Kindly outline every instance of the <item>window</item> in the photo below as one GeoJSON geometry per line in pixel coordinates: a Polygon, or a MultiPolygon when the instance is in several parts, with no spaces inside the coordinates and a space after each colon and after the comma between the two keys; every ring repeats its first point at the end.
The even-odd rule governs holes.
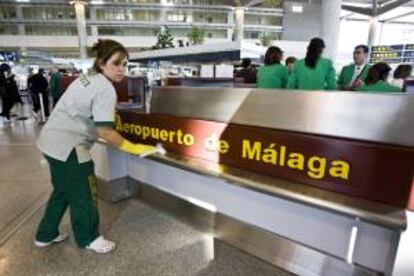
{"type": "Polygon", "coordinates": [[[17,35],[18,33],[18,26],[16,25],[11,25],[1,24],[0,27],[0,35],[17,35]]]}
{"type": "MultiPolygon", "coordinates": [[[[23,18],[28,19],[51,20],[55,20],[64,19],[66,20],[75,19],[76,17],[73,7],[68,6],[64,6],[60,7],[23,7],[22,10],[23,14],[23,18]]],[[[89,10],[87,9],[86,8],[85,13],[86,18],[89,18],[89,10]]]]}
{"type": "Polygon", "coordinates": [[[14,7],[10,6],[0,6],[0,19],[11,19],[16,18],[16,11],[14,7]]]}
{"type": "Polygon", "coordinates": [[[127,27],[98,27],[98,33],[99,35],[120,36],[147,36],[151,37],[155,36],[157,29],[153,28],[127,27]]]}

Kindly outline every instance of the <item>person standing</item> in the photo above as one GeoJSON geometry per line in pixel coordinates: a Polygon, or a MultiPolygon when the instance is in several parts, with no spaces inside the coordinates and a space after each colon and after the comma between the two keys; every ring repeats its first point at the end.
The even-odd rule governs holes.
{"type": "Polygon", "coordinates": [[[330,59],[324,58],[321,56],[325,47],[325,44],[323,40],[319,38],[313,38],[308,46],[305,59],[302,59],[296,62],[293,71],[289,78],[288,87],[289,89],[312,90],[336,90],[335,70],[330,59]]]}
{"type": "Polygon", "coordinates": [[[391,84],[397,86],[401,88],[404,88],[405,80],[411,76],[413,69],[413,68],[411,65],[407,64],[401,64],[399,65],[398,65],[393,74],[393,79],[391,82],[391,84]]]}
{"type": "Polygon", "coordinates": [[[84,248],[97,253],[106,253],[112,251],[115,247],[115,243],[106,239],[99,234],[99,218],[97,206],[97,195],[96,178],[94,172],[94,164],[91,158],[90,149],[98,137],[104,140],[109,144],[125,152],[133,154],[140,154],[152,152],[158,148],[153,146],[140,144],[134,144],[124,138],[114,129],[115,111],[117,97],[113,83],[123,81],[128,55],[127,50],[118,42],[109,39],[98,41],[91,49],[97,54],[93,67],[94,73],[90,75],[81,75],[71,83],[57,104],[48,121],[42,129],[37,142],[38,147],[48,161],[50,169],[53,189],[44,214],[38,228],[34,244],[39,247],[44,247],[65,240],[67,235],[59,232],[59,225],[65,211],[69,206],[72,228],[76,243],[79,248],[84,248]]]}
{"type": "Polygon", "coordinates": [[[43,102],[44,112],[45,117],[49,117],[49,100],[48,93],[47,88],[48,90],[48,84],[47,80],[44,75],[44,71],[43,69],[39,69],[38,73],[35,74],[28,79],[29,91],[30,89],[32,97],[33,103],[33,111],[37,114],[38,112],[41,108],[40,98],[41,98],[43,102]]]}
{"type": "Polygon", "coordinates": [[[250,58],[244,58],[241,63],[242,69],[238,72],[236,73],[236,77],[241,78],[243,78],[244,82],[244,83],[251,84],[255,84],[257,81],[257,73],[252,63],[250,58]]]}
{"type": "Polygon", "coordinates": [[[3,74],[6,78],[1,82],[3,82],[4,88],[2,102],[2,111],[1,116],[5,117],[8,120],[10,120],[10,112],[13,107],[15,103],[21,103],[22,105],[22,100],[21,100],[17,83],[15,79],[15,75],[12,72],[10,67],[9,66],[3,74]]]}
{"type": "Polygon", "coordinates": [[[289,69],[288,70],[289,75],[291,75],[292,71],[293,71],[294,65],[297,59],[296,57],[291,56],[287,58],[286,58],[285,62],[285,66],[289,69]]]}
{"type": "Polygon", "coordinates": [[[375,64],[369,69],[367,78],[365,80],[365,85],[358,87],[358,91],[369,92],[398,93],[403,91],[400,87],[392,85],[387,82],[391,68],[388,64],[381,62],[375,64]]]}
{"type": "Polygon", "coordinates": [[[53,65],[50,69],[51,74],[49,86],[49,91],[52,97],[53,101],[53,107],[55,107],[63,92],[62,89],[62,76],[58,69],[56,65],[53,65]]]}
{"type": "Polygon", "coordinates": [[[370,66],[367,64],[369,49],[366,45],[359,45],[354,48],[353,57],[354,63],[343,67],[341,71],[337,81],[338,89],[348,91],[354,91],[363,84],[363,81],[367,76],[368,71],[370,66]]]}
{"type": "Polygon", "coordinates": [[[283,54],[282,50],[278,47],[274,46],[270,46],[266,52],[264,62],[264,66],[259,67],[258,74],[258,88],[285,88],[287,84],[288,78],[288,71],[287,67],[283,66],[281,63],[281,61],[283,54]]]}

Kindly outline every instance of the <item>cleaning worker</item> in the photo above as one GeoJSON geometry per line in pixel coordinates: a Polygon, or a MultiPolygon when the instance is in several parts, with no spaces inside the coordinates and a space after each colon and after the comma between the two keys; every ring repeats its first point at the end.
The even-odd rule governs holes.
{"type": "Polygon", "coordinates": [[[125,139],[113,129],[115,109],[117,98],[113,83],[123,81],[128,53],[122,45],[115,41],[109,40],[99,40],[93,47],[96,57],[91,75],[80,75],[67,89],[57,104],[39,136],[37,145],[49,163],[53,187],[53,191],[47,204],[46,210],[38,228],[35,241],[35,246],[42,247],[65,240],[67,235],[59,232],[59,225],[65,210],[69,207],[73,233],[78,247],[88,249],[98,253],[106,253],[112,251],[115,247],[115,243],[106,239],[98,233],[99,219],[97,207],[97,195],[96,180],[94,172],[94,165],[89,150],[98,137],[106,140],[109,144],[116,147],[125,152],[133,154],[145,154],[149,152],[156,152],[158,148],[148,145],[134,144],[125,139]]]}

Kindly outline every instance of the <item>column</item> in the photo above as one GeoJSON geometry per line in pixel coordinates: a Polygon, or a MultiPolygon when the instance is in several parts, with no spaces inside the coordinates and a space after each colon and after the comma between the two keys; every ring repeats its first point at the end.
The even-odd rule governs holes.
{"type": "Polygon", "coordinates": [[[235,41],[241,42],[243,40],[244,28],[244,23],[245,7],[236,7],[235,10],[235,28],[234,33],[235,41]]]}
{"type": "MultiPolygon", "coordinates": [[[[23,14],[22,10],[22,6],[18,5],[16,7],[16,17],[18,21],[19,22],[24,22],[23,14]]],[[[21,23],[18,23],[18,35],[21,36],[25,36],[25,28],[24,24],[21,23]]],[[[23,56],[24,55],[25,55],[27,51],[27,47],[23,46],[19,48],[21,49],[20,50],[23,56]]]]}
{"type": "Polygon", "coordinates": [[[377,0],[372,0],[372,15],[369,19],[369,29],[367,46],[368,46],[370,50],[371,52],[371,48],[375,43],[376,45],[376,38],[378,22],[378,5],[377,0]]]}
{"type": "Polygon", "coordinates": [[[328,58],[335,60],[337,52],[340,27],[340,20],[341,6],[342,0],[322,0],[321,15],[322,19],[321,20],[321,38],[324,39],[326,45],[325,54],[328,58]]]}
{"type": "Polygon", "coordinates": [[[74,5],[75,13],[76,13],[77,29],[79,44],[80,58],[85,59],[87,58],[87,50],[86,52],[87,40],[86,24],[85,13],[85,8],[86,2],[85,2],[81,0],[75,0],[70,3],[74,5]]]}
{"type": "Polygon", "coordinates": [[[90,20],[94,23],[91,26],[91,34],[94,38],[98,37],[98,28],[95,24],[97,20],[96,12],[96,8],[91,6],[89,10],[90,10],[90,20]]]}
{"type": "Polygon", "coordinates": [[[234,20],[234,12],[232,11],[228,11],[227,14],[227,22],[228,26],[227,31],[227,39],[231,41],[232,39],[233,41],[234,26],[233,28],[234,20]]]}

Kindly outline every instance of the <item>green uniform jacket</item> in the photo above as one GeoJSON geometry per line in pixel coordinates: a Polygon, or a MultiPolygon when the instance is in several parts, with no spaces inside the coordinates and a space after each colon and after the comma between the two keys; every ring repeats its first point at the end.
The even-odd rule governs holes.
{"type": "Polygon", "coordinates": [[[263,66],[259,68],[258,73],[258,78],[257,85],[258,83],[258,88],[286,88],[286,87],[288,80],[288,68],[280,64],[272,64],[274,65],[263,66]]]}
{"type": "Polygon", "coordinates": [[[50,84],[50,92],[52,96],[60,96],[62,93],[61,79],[62,77],[60,72],[56,72],[51,75],[50,84]]]}
{"type": "MultiPolygon", "coordinates": [[[[350,83],[354,73],[355,65],[356,64],[349,64],[351,65],[344,66],[341,71],[337,81],[338,89],[345,90],[347,90],[347,88],[350,83]]],[[[368,73],[368,71],[370,67],[369,65],[365,65],[363,69],[361,74],[359,75],[358,79],[364,81],[368,73]]]]}
{"type": "Polygon", "coordinates": [[[305,65],[305,61],[303,58],[295,63],[292,73],[289,78],[288,87],[290,89],[313,90],[336,90],[335,70],[330,59],[324,58],[321,57],[317,62],[315,68],[310,68],[305,65]]]}
{"type": "Polygon", "coordinates": [[[402,89],[401,88],[390,84],[384,81],[381,80],[375,83],[376,84],[365,85],[358,88],[358,91],[370,92],[389,93],[397,93],[402,92],[402,89]]]}

